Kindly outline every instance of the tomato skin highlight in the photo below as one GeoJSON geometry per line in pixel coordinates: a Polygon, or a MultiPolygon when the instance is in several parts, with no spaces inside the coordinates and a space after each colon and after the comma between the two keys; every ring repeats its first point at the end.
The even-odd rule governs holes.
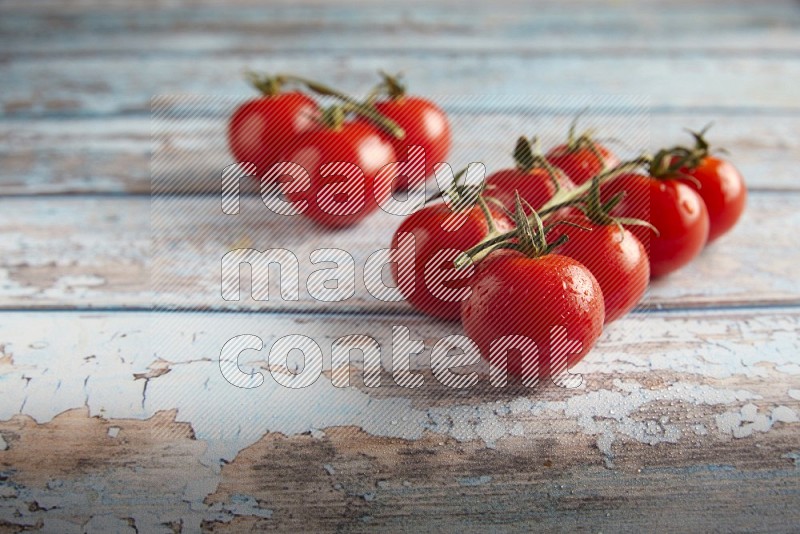
{"type": "Polygon", "coordinates": [[[664,276],[686,265],[702,251],[708,238],[709,226],[709,217],[704,201],[693,189],[676,179],[660,179],[640,174],[631,173],[622,175],[602,188],[602,196],[604,202],[620,191],[625,191],[626,195],[614,209],[612,215],[641,219],[650,223],[659,231],[658,235],[649,228],[641,226],[633,226],[630,230],[644,245],[650,259],[650,269],[651,279],[664,276]]]}
{"type": "MultiPolygon", "coordinates": [[[[538,209],[548,201],[556,192],[556,187],[549,172],[543,168],[535,168],[528,172],[513,167],[495,172],[486,179],[487,188],[486,195],[496,198],[509,210],[513,210],[515,205],[515,192],[519,192],[520,197],[536,209],[538,209]]],[[[560,187],[565,190],[570,190],[575,187],[569,178],[558,170],[556,177],[560,187]]]]}
{"type": "MultiPolygon", "coordinates": [[[[526,336],[535,342],[539,352],[538,378],[551,377],[551,330],[555,327],[566,327],[567,339],[581,342],[581,350],[567,358],[567,368],[575,365],[589,352],[602,332],[604,317],[604,304],[602,291],[598,282],[587,268],[575,260],[558,254],[551,254],[531,259],[518,251],[500,250],[491,253],[479,264],[472,282],[472,296],[461,305],[461,317],[465,332],[479,347],[484,358],[491,363],[490,346],[493,341],[504,336],[515,335],[526,336]]],[[[525,368],[519,352],[508,353],[507,369],[510,377],[522,377],[531,370],[525,368]]]]}
{"type": "Polygon", "coordinates": [[[345,227],[356,223],[379,207],[379,203],[387,199],[391,193],[392,174],[378,172],[386,165],[395,161],[394,151],[390,143],[386,142],[377,129],[361,121],[345,122],[338,130],[321,126],[298,135],[293,146],[283,159],[298,164],[309,173],[310,186],[307,190],[296,192],[287,192],[285,182],[281,182],[287,200],[293,203],[308,202],[303,214],[319,224],[330,227],[345,227]],[[343,185],[338,189],[347,190],[346,198],[339,200],[344,193],[328,194],[329,188],[335,184],[343,185]],[[352,176],[346,174],[340,162],[351,168],[358,168],[362,172],[352,176]],[[353,206],[352,212],[336,213],[336,209],[343,208],[351,202],[353,206]],[[322,171],[329,163],[331,168],[329,176],[323,176],[322,171]],[[356,201],[364,199],[359,208],[356,201]]]}
{"type": "Polygon", "coordinates": [[[271,96],[264,96],[247,101],[235,110],[228,124],[228,141],[231,152],[238,162],[247,162],[255,164],[260,174],[264,173],[274,164],[280,161],[286,152],[296,141],[297,134],[316,128],[315,120],[319,115],[319,106],[310,96],[297,92],[288,92],[271,96]]]}
{"type": "MultiPolygon", "coordinates": [[[[426,206],[410,215],[403,221],[392,238],[392,248],[396,248],[401,234],[405,232],[413,234],[415,239],[415,254],[413,258],[398,258],[397,261],[413,261],[413,286],[398,279],[397,271],[399,267],[393,262],[391,266],[393,277],[401,292],[412,307],[428,315],[450,320],[458,319],[460,315],[461,302],[445,302],[432,293],[425,281],[425,268],[429,261],[441,250],[450,249],[464,251],[479,243],[489,232],[488,225],[480,208],[476,206],[471,209],[462,226],[453,231],[448,231],[442,226],[453,213],[446,204],[440,202],[426,206]]],[[[514,226],[508,217],[498,211],[492,211],[498,231],[508,231],[514,226]]],[[[454,253],[443,259],[442,267],[452,269],[452,263],[459,254],[454,253]]],[[[469,286],[469,279],[448,282],[448,287],[461,288],[469,286]]]]}
{"type": "MultiPolygon", "coordinates": [[[[426,168],[426,176],[432,176],[435,163],[445,162],[450,150],[452,142],[449,121],[444,111],[432,102],[424,98],[409,96],[403,96],[398,98],[377,102],[374,107],[379,112],[395,122],[405,131],[405,136],[402,140],[385,133],[385,138],[393,144],[397,157],[401,160],[406,160],[409,146],[420,146],[425,150],[426,168]]],[[[399,176],[394,189],[399,190],[408,187],[407,180],[399,176]]]]}
{"type": "Polygon", "coordinates": [[[584,146],[572,148],[567,144],[558,145],[547,152],[546,157],[549,163],[561,169],[571,180],[576,185],[580,185],[588,181],[601,172],[616,166],[620,163],[618,157],[605,147],[596,142],[592,141],[594,149],[584,146]]]}
{"type": "Polygon", "coordinates": [[[566,233],[568,241],[556,249],[556,253],[573,258],[588,268],[597,280],[603,292],[605,308],[605,324],[609,324],[629,312],[640,302],[648,287],[650,276],[650,262],[644,246],[631,231],[613,224],[594,224],[585,215],[579,214],[558,219],[577,224],[589,230],[563,225],[556,226],[547,237],[553,242],[566,233]]]}
{"type": "Polygon", "coordinates": [[[706,156],[695,169],[682,168],[679,173],[694,177],[700,185],[688,180],[681,181],[696,191],[704,200],[709,216],[710,223],[708,241],[710,243],[732,229],[743,213],[746,203],[747,192],[743,177],[735,167],[728,161],[711,156],[706,156]]]}

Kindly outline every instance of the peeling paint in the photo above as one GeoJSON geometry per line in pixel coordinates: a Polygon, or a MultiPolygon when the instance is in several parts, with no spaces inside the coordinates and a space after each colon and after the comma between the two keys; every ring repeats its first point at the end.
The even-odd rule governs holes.
{"type": "Polygon", "coordinates": [[[761,412],[755,404],[748,403],[737,412],[727,412],[719,414],[715,417],[718,429],[721,433],[733,436],[735,438],[746,438],[757,432],[768,432],[772,427],[774,423],[795,423],[800,421],[795,411],[785,406],[779,406],[772,409],[770,415],[761,412]]]}
{"type": "MultiPolygon", "coordinates": [[[[616,375],[602,387],[590,379],[582,389],[551,392],[510,392],[500,396],[453,395],[450,403],[433,402],[417,392],[395,389],[394,395],[355,388],[335,388],[325,375],[303,391],[280,387],[267,374],[264,386],[253,390],[235,388],[221,377],[215,353],[232,332],[265,330],[284,333],[308,324],[322,341],[345,329],[361,329],[358,317],[347,322],[296,322],[292,316],[272,317],[266,329],[263,317],[160,315],[155,330],[148,316],[50,314],[48,346],[41,345],[42,335],[23,315],[11,315],[0,326],[0,337],[4,342],[0,382],[6,401],[0,405],[0,419],[7,419],[19,411],[43,423],[71,408],[86,406],[90,415],[108,418],[145,419],[165,410],[177,410],[176,421],[190,423],[196,437],[206,445],[199,457],[208,470],[194,472],[176,495],[186,508],[173,507],[158,520],[142,515],[132,518],[137,529],[165,530],[164,521],[180,521],[184,529],[198,530],[204,520],[228,522],[243,513],[269,519],[271,511],[246,497],[209,506],[202,501],[218,487],[221,461],[229,461],[270,431],[290,435],[308,433],[314,440],[327,440],[326,428],[353,425],[373,435],[417,440],[429,432],[461,442],[477,441],[490,448],[517,437],[532,440],[556,434],[590,436],[607,468],[613,468],[620,442],[648,444],[673,443],[722,435],[742,438],[771,429],[776,424],[798,424],[790,388],[783,388],[780,404],[767,404],[757,391],[705,384],[706,376],[730,376],[756,378],[790,363],[799,341],[779,340],[770,348],[726,362],[727,351],[698,353],[692,344],[703,343],[693,328],[678,327],[664,317],[653,321],[653,330],[637,334],[639,340],[650,337],[671,339],[662,356],[642,354],[621,343],[640,322],[635,321],[612,332],[576,370],[590,377],[616,375]],[[652,370],[662,370],[652,376],[684,376],[673,383],[645,383],[652,370]],[[669,410],[706,414],[703,421],[670,417],[669,410]]],[[[91,482],[62,481],[36,493],[20,493],[13,500],[18,503],[30,498],[46,508],[71,491],[85,495],[67,506],[86,509],[88,495],[107,500],[114,487],[98,479],[91,482]]],[[[419,319],[415,335],[424,339],[437,338],[442,327],[419,319]]],[[[242,358],[243,369],[264,370],[264,353],[242,358]]],[[[708,332],[724,331],[725,320],[703,325],[708,332]]],[[[107,429],[108,439],[120,439],[122,432],[116,424],[107,429]]],[[[44,514],[36,511],[23,520],[36,524],[44,514]]],[[[320,464],[332,477],[336,475],[335,463],[320,464]]],[[[768,320],[763,319],[757,328],[767,328],[768,320]]],[[[746,338],[737,342],[747,346],[746,338]]]]}
{"type": "MultiPolygon", "coordinates": [[[[768,430],[775,419],[791,424],[793,412],[781,409],[771,415],[752,413],[759,396],[749,391],[721,389],[686,381],[652,389],[624,375],[666,365],[671,372],[697,372],[702,376],[755,375],[764,373],[763,363],[768,356],[783,364],[793,357],[782,349],[729,359],[727,353],[705,351],[700,359],[693,350],[667,357],[639,355],[614,349],[619,335],[630,336],[631,325],[613,330],[606,341],[575,371],[617,373],[612,389],[564,391],[561,400],[523,396],[502,402],[469,403],[462,400],[445,407],[415,407],[413,396],[380,398],[355,388],[335,389],[325,377],[301,392],[282,388],[268,377],[264,385],[254,391],[235,388],[222,379],[214,355],[231,326],[239,330],[260,320],[249,317],[160,316],[155,330],[147,317],[98,317],[83,319],[79,328],[74,316],[53,315],[52,329],[60,337],[51,341],[77,357],[75,363],[49,347],[31,349],[42,339],[39,331],[25,326],[23,318],[3,324],[6,353],[14,352],[13,366],[2,376],[7,402],[0,406],[0,420],[20,411],[44,423],[65,409],[87,405],[91,414],[114,418],[146,418],[159,411],[178,409],[178,420],[192,424],[198,438],[208,442],[207,464],[217,466],[220,459],[228,460],[269,431],[290,434],[309,432],[317,439],[324,439],[324,427],[352,424],[376,435],[417,439],[427,430],[462,441],[479,440],[492,448],[501,438],[537,435],[537,428],[528,421],[546,414],[560,419],[565,429],[572,425],[586,435],[595,436],[606,457],[611,457],[612,444],[621,437],[649,444],[678,442],[686,431],[702,437],[696,430],[660,418],[642,419],[639,414],[646,407],[682,403],[707,406],[752,403],[733,415],[723,415],[716,427],[720,432],[741,435],[749,430],[768,430]]],[[[677,347],[696,338],[691,329],[679,328],[665,318],[647,317],[654,336],[670,336],[677,347]]],[[[297,327],[290,318],[276,317],[273,329],[284,332],[297,327]]],[[[723,331],[726,323],[704,323],[705,332],[723,331]]],[[[422,338],[435,337],[435,332],[421,331],[422,338]]]]}

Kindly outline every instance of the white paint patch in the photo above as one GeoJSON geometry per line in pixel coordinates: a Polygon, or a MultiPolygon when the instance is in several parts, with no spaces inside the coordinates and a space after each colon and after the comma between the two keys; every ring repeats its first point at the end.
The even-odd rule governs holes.
{"type": "Polygon", "coordinates": [[[796,412],[790,408],[782,405],[772,409],[770,415],[762,414],[756,405],[751,403],[745,405],[737,412],[727,412],[718,414],[715,418],[718,429],[721,433],[733,436],[735,438],[743,438],[751,436],[757,432],[768,432],[772,427],[774,423],[796,423],[800,421],[796,412]]]}
{"type": "Polygon", "coordinates": [[[773,409],[771,414],[771,418],[773,422],[791,423],[795,423],[800,422],[800,419],[795,411],[787,406],[781,405],[773,409]]]}
{"type": "Polygon", "coordinates": [[[740,412],[742,421],[748,422],[752,422],[756,421],[758,414],[758,407],[752,403],[748,403],[741,408],[740,412]]]}

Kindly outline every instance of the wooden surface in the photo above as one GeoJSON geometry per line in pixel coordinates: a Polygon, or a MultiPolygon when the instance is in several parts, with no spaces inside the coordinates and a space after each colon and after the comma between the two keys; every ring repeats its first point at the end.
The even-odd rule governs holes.
{"type": "MultiPolygon", "coordinates": [[[[0,532],[240,532],[248,529],[390,531],[796,531],[800,518],[800,307],[800,193],[795,169],[800,151],[800,6],[795,2],[543,2],[534,7],[517,0],[462,6],[453,1],[380,4],[352,0],[342,3],[238,0],[223,7],[204,1],[118,3],[4,0],[0,10],[0,532]],[[327,80],[353,92],[366,90],[378,69],[403,70],[416,92],[434,96],[450,111],[455,129],[453,166],[481,158],[490,170],[506,163],[515,135],[539,133],[551,141],[564,131],[579,102],[610,94],[608,102],[644,102],[632,116],[608,105],[585,118],[607,136],[629,137],[633,123],[639,149],[683,140],[681,129],[715,122],[711,140],[726,146],[751,187],[748,208],[739,226],[684,270],[654,284],[640,309],[607,329],[597,346],[574,371],[584,378],[579,389],[476,386],[463,392],[443,387],[426,369],[432,344],[461,327],[415,315],[404,304],[375,301],[360,286],[348,302],[327,306],[302,293],[299,302],[251,302],[233,309],[218,298],[219,253],[235,246],[285,246],[307,261],[310,250],[346,243],[360,270],[369,252],[385,247],[399,219],[383,214],[342,233],[323,233],[267,214],[256,198],[246,197],[235,226],[214,211],[219,173],[229,160],[223,140],[226,112],[250,93],[240,74],[246,67],[295,71],[327,80]],[[269,375],[265,351],[244,353],[241,366],[264,374],[264,385],[247,391],[223,381],[218,361],[223,342],[240,333],[259,335],[267,346],[286,333],[303,333],[322,345],[325,375],[304,391],[281,388],[269,375]],[[355,360],[350,388],[331,385],[330,343],[342,334],[369,334],[381,343],[384,367],[390,367],[392,325],[405,325],[428,349],[411,363],[426,379],[419,389],[400,388],[385,371],[379,388],[365,387],[355,360]],[[151,106],[175,115],[198,98],[205,104],[203,119],[151,120],[151,106]]],[[[301,279],[311,271],[301,260],[301,279]]]]}

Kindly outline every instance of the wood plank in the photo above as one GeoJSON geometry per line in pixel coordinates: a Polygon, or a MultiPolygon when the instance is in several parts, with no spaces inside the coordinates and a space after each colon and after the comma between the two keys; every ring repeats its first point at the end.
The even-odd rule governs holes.
{"type": "MultiPolygon", "coordinates": [[[[400,218],[380,212],[360,225],[340,232],[324,231],[296,219],[271,215],[258,198],[243,197],[241,216],[223,216],[216,196],[163,197],[156,201],[155,226],[150,227],[150,197],[55,197],[46,203],[30,197],[0,198],[1,266],[0,308],[149,307],[153,302],[150,290],[156,288],[160,307],[210,309],[245,307],[256,310],[323,310],[334,313],[407,311],[406,303],[385,303],[370,296],[363,286],[363,264],[371,252],[387,247],[400,218]],[[232,248],[288,248],[299,258],[301,287],[299,302],[278,300],[276,286],[271,301],[225,302],[220,297],[219,267],[222,256],[232,248]],[[356,268],[355,296],[342,303],[319,303],[306,292],[305,281],[315,268],[308,259],[312,250],[332,247],[343,248],[354,257],[356,268]]],[[[644,307],[691,308],[699,307],[788,304],[800,302],[800,284],[794,267],[800,259],[797,233],[785,230],[800,225],[800,194],[758,193],[751,195],[745,217],[732,233],[710,247],[692,265],[653,285],[644,307]]]]}
{"type": "Polygon", "coordinates": [[[152,95],[187,94],[224,96],[252,94],[241,76],[245,68],[275,72],[296,71],[322,79],[351,93],[365,93],[374,83],[378,69],[407,72],[412,91],[432,96],[467,96],[492,95],[483,99],[483,111],[497,111],[507,106],[509,96],[518,98],[516,108],[532,95],[637,95],[649,97],[652,109],[661,111],[695,109],[767,112],[795,114],[800,110],[793,88],[800,83],[800,63],[791,59],[732,57],[695,58],[691,57],[519,57],[504,55],[455,53],[428,57],[424,54],[402,53],[391,56],[368,56],[345,52],[322,56],[314,53],[282,54],[244,53],[231,58],[211,58],[195,61],[178,58],[94,57],[73,59],[66,70],[62,59],[10,59],[1,66],[5,88],[0,101],[5,116],[25,118],[50,115],[73,116],[91,116],[149,112],[152,95]]]}
{"type": "MultiPolygon", "coordinates": [[[[786,87],[796,86],[797,12],[795,4],[635,4],[640,16],[617,21],[613,14],[632,7],[569,1],[570,29],[561,4],[547,1],[529,18],[522,3],[466,9],[449,1],[429,8],[425,0],[390,9],[349,0],[342,11],[307,9],[318,0],[261,11],[249,0],[222,9],[203,1],[181,4],[151,0],[102,12],[96,0],[68,2],[7,0],[0,5],[0,34],[16,36],[0,53],[6,120],[0,121],[0,193],[30,195],[0,199],[0,309],[0,325],[0,531],[137,532],[280,530],[512,530],[645,530],[662,523],[681,530],[793,530],[800,521],[800,365],[800,282],[796,272],[800,199],[789,167],[797,155],[797,103],[786,87]],[[341,334],[368,333],[379,341],[388,368],[391,327],[405,324],[428,348],[413,364],[424,371],[431,345],[460,327],[405,313],[405,307],[371,302],[362,287],[352,303],[322,307],[305,296],[294,308],[278,300],[270,313],[131,313],[31,311],[42,308],[145,308],[151,301],[149,276],[154,274],[162,307],[203,306],[217,291],[213,269],[221,253],[234,246],[287,246],[298,252],[306,279],[308,251],[323,246],[352,247],[360,267],[369,251],[385,246],[397,220],[385,215],[346,233],[326,233],[264,215],[256,199],[248,199],[236,229],[210,215],[219,204],[216,196],[156,199],[156,258],[150,259],[149,197],[102,196],[106,193],[148,192],[150,139],[147,95],[161,88],[245,94],[231,73],[268,50],[279,54],[278,68],[298,62],[356,88],[376,66],[387,62],[439,70],[424,75],[421,88],[435,93],[468,86],[475,71],[496,77],[485,93],[521,92],[553,74],[557,93],[635,90],[652,94],[655,112],[666,117],[650,140],[677,134],[676,109],[692,118],[723,114],[736,159],[757,189],[742,225],[687,269],[654,286],[643,309],[610,326],[591,355],[576,370],[586,378],[580,390],[481,387],[454,393],[425,371],[425,387],[413,391],[400,387],[384,372],[381,389],[366,388],[354,372],[354,387],[341,389],[330,384],[329,343],[341,334]],[[308,334],[324,348],[326,374],[305,391],[278,387],[267,370],[266,352],[243,354],[242,368],[263,372],[267,382],[255,390],[238,389],[222,380],[217,359],[223,342],[242,333],[258,334],[269,344],[286,333],[308,334]],[[329,46],[330,37],[368,24],[375,27],[329,46]],[[100,196],[30,198],[41,193],[94,192],[100,196]],[[691,72],[698,88],[673,80],[675,72],[691,72]],[[493,24],[473,37],[474,15],[493,24]],[[108,44],[99,55],[86,35],[108,44]],[[152,7],[167,8],[163,18],[153,18],[152,7]],[[36,116],[50,117],[32,124],[17,120],[36,116]],[[350,60],[365,45],[373,50],[350,60]],[[586,34],[573,46],[568,37],[586,34]]],[[[201,178],[181,192],[208,190],[204,173],[224,159],[217,124],[176,134],[172,173],[201,178]]],[[[463,119],[474,132],[461,138],[456,157],[472,159],[472,151],[499,155],[506,150],[489,131],[512,135],[532,117],[499,117],[510,110],[494,101],[463,119]]]]}
{"type": "Polygon", "coordinates": [[[797,52],[800,42],[796,29],[800,23],[800,11],[793,2],[663,3],[597,2],[537,3],[536,9],[508,0],[491,4],[475,3],[468,9],[455,9],[452,2],[375,4],[355,2],[316,5],[312,3],[256,5],[240,1],[236,7],[181,2],[161,5],[142,3],[120,9],[113,6],[82,4],[62,5],[4,3],[0,31],[10,37],[3,53],[16,57],[72,57],[106,55],[178,55],[186,57],[229,56],[242,53],[314,51],[320,53],[351,51],[368,54],[418,50],[430,54],[461,51],[519,54],[644,54],[649,56],[680,53],[697,54],[740,54],[764,56],[797,52]],[[103,38],[103,47],[98,49],[96,38],[103,38]]]}
{"type": "MultiPolygon", "coordinates": [[[[160,159],[158,178],[159,190],[180,193],[218,193],[219,174],[231,161],[225,143],[225,120],[221,117],[202,121],[179,120],[158,132],[153,131],[155,121],[145,117],[90,119],[40,119],[29,121],[0,121],[0,152],[0,195],[100,193],[151,193],[151,155],[156,154],[160,159]],[[179,180],[179,176],[191,176],[191,180],[179,180]]],[[[625,155],[688,141],[682,127],[698,129],[710,122],[715,122],[709,137],[716,145],[726,147],[752,190],[798,190],[800,184],[796,178],[796,163],[800,158],[800,116],[721,115],[710,113],[652,114],[648,117],[610,116],[599,112],[580,121],[583,127],[596,129],[600,136],[631,140],[630,124],[637,124],[638,138],[632,147],[612,146],[625,155]]],[[[457,167],[473,161],[483,161],[489,170],[508,164],[510,147],[517,135],[537,133],[545,147],[563,140],[571,116],[566,114],[478,114],[455,110],[451,115],[455,136],[451,164],[457,167]]],[[[247,191],[256,192],[253,183],[247,191]]]]}
{"type": "Polygon", "coordinates": [[[453,332],[453,325],[417,317],[389,316],[358,318],[284,314],[1,313],[0,383],[5,391],[0,410],[0,527],[38,527],[48,531],[161,531],[179,525],[188,530],[293,529],[308,524],[326,530],[383,526],[395,529],[439,525],[444,529],[502,524],[513,531],[534,523],[560,529],[644,530],[663,517],[680,530],[698,528],[786,531],[798,521],[798,433],[800,429],[800,370],[795,359],[800,346],[800,312],[795,309],[636,313],[611,326],[590,355],[573,370],[585,377],[581,389],[479,387],[459,392],[441,386],[427,373],[425,385],[412,391],[393,384],[387,372],[379,388],[364,388],[355,374],[352,388],[335,388],[326,374],[305,390],[283,389],[270,377],[263,353],[243,354],[240,365],[266,374],[265,383],[256,389],[238,389],[222,379],[217,360],[222,343],[243,332],[262,336],[268,348],[277,336],[298,332],[318,340],[327,356],[330,341],[339,335],[368,332],[389,352],[391,326],[403,324],[430,349],[435,341],[453,332]]]}

